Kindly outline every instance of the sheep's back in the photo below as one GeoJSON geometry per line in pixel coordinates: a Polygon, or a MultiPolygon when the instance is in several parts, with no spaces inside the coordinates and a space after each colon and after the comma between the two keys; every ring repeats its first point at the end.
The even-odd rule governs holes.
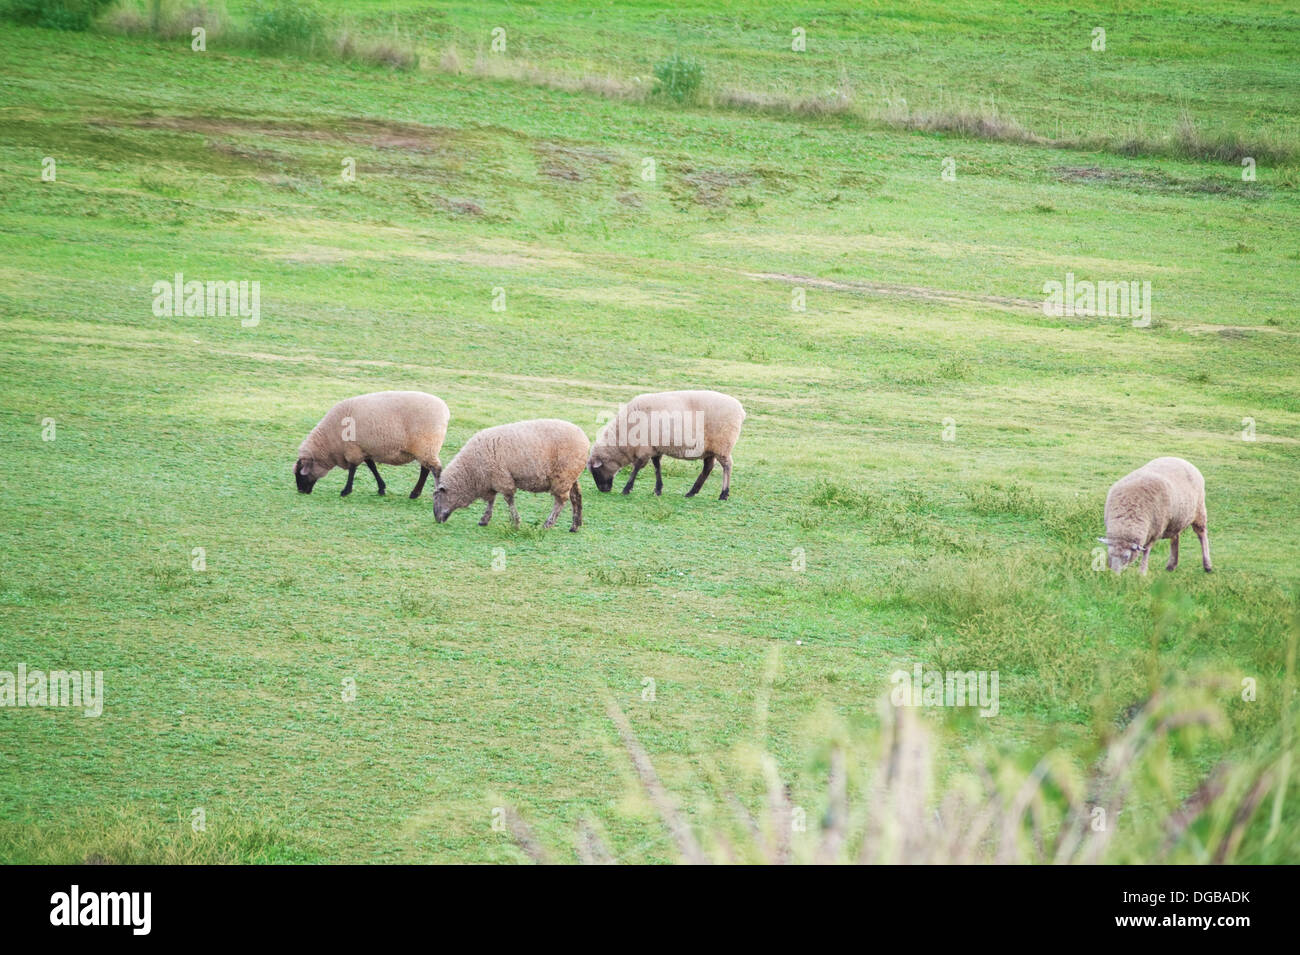
{"type": "Polygon", "coordinates": [[[585,433],[575,424],[557,419],[537,419],[492,427],[475,433],[457,456],[467,458],[464,463],[473,467],[480,481],[490,481],[494,475],[507,474],[518,489],[532,491],[545,491],[571,485],[585,467],[589,446],[585,433]]]}
{"type": "Polygon", "coordinates": [[[1108,493],[1104,513],[1108,534],[1116,527],[1151,524],[1154,531],[1166,533],[1180,531],[1196,519],[1203,501],[1204,481],[1199,471],[1183,458],[1163,457],[1152,461],[1116,482],[1108,493]]]}
{"type": "MultiPolygon", "coordinates": [[[[703,452],[727,456],[731,453],[739,436],[745,413],[741,403],[732,396],[710,390],[680,390],[639,395],[627,403],[620,416],[625,419],[631,413],[680,415],[698,415],[703,427],[703,452]]],[[[685,457],[698,455],[695,447],[656,442],[653,446],[672,457],[685,457]]],[[[634,429],[625,425],[625,433],[635,433],[634,429]]]]}

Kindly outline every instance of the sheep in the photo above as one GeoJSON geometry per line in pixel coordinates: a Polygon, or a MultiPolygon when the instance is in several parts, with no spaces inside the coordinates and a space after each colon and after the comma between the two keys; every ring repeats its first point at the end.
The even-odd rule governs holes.
{"type": "Polygon", "coordinates": [[[1170,556],[1165,569],[1172,571],[1177,565],[1179,556],[1179,534],[1190,525],[1200,541],[1204,572],[1212,572],[1208,535],[1204,479],[1198,469],[1185,460],[1175,457],[1161,457],[1154,460],[1116,482],[1108,493],[1104,510],[1106,537],[1097,539],[1107,545],[1110,568],[1118,574],[1141,552],[1140,573],[1146,574],[1151,545],[1158,539],[1170,538],[1170,556]]]}
{"type": "Polygon", "coordinates": [[[702,470],[686,497],[697,495],[716,462],[722,466],[722,485],[719,500],[728,500],[731,480],[732,453],[746,415],[740,402],[728,395],[706,389],[640,394],[621,407],[597,438],[588,464],[598,491],[609,492],[619,471],[630,463],[634,468],[621,493],[629,494],[640,471],[648,461],[653,463],[656,477],[654,495],[661,495],[663,486],[660,461],[663,455],[684,460],[702,459],[702,470]]]}
{"type": "Polygon", "coordinates": [[[376,467],[377,463],[403,465],[417,459],[421,466],[417,482],[409,497],[414,500],[421,495],[428,473],[433,472],[435,483],[442,471],[439,453],[445,436],[450,414],[445,401],[433,395],[411,391],[385,391],[344,399],[331,408],[302,443],[294,470],[298,490],[309,495],[315,483],[334,467],[347,467],[348,477],[340,496],[350,495],[357,467],[364,462],[375,477],[379,495],[384,495],[386,486],[376,467]]]}
{"type": "Polygon", "coordinates": [[[548,492],[554,497],[554,507],[544,526],[553,527],[566,501],[571,501],[573,518],[570,530],[575,533],[582,524],[582,500],[578,480],[586,465],[590,443],[581,428],[569,422],[555,419],[537,419],[491,427],[475,433],[458,452],[435,483],[434,512],[438,524],[446,522],[451,513],[480,499],[486,500],[486,509],[478,525],[485,526],[490,521],[497,493],[503,495],[509,508],[512,525],[520,524],[514,498],[515,491],[548,492]]]}

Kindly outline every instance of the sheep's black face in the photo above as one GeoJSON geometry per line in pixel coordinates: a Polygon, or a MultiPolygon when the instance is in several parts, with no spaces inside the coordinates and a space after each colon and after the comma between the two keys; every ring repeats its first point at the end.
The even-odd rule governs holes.
{"type": "Polygon", "coordinates": [[[322,469],[311,459],[304,458],[297,461],[294,468],[294,475],[299,493],[310,494],[315,484],[327,469],[322,469]]]}
{"type": "Polygon", "coordinates": [[[602,492],[610,492],[618,469],[610,463],[593,457],[589,462],[590,472],[598,490],[602,492]]]}
{"type": "Polygon", "coordinates": [[[450,504],[448,491],[444,485],[437,486],[434,496],[434,514],[436,522],[440,524],[446,522],[453,509],[450,504]]]}

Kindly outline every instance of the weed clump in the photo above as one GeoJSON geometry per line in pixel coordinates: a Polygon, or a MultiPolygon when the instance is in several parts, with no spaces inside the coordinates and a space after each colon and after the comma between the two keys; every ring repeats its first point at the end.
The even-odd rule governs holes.
{"type": "Polygon", "coordinates": [[[698,94],[704,70],[698,61],[680,54],[674,54],[654,66],[655,92],[667,96],[680,103],[694,100],[698,94]]]}
{"type": "Polygon", "coordinates": [[[9,0],[0,10],[4,18],[21,24],[70,31],[85,31],[92,21],[111,0],[9,0]]]}

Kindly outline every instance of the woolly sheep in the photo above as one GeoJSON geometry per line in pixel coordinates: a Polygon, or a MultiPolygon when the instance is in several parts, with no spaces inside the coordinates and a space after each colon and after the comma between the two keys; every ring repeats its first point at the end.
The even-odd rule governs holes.
{"type": "Polygon", "coordinates": [[[660,462],[663,455],[684,460],[702,459],[702,470],[686,497],[691,497],[698,493],[717,462],[722,468],[722,485],[719,501],[729,497],[733,451],[746,415],[739,401],[728,395],[707,389],[641,394],[621,407],[596,440],[589,463],[593,479],[600,492],[611,491],[615,475],[630,463],[634,468],[621,493],[629,494],[639,473],[648,461],[654,464],[656,480],[654,494],[661,495],[663,486],[660,462]]]}
{"type": "Polygon", "coordinates": [[[1179,534],[1190,525],[1200,541],[1204,571],[1212,572],[1208,537],[1204,479],[1198,469],[1185,460],[1175,457],[1161,457],[1154,460],[1116,482],[1109,491],[1104,510],[1106,537],[1098,539],[1107,545],[1111,570],[1118,573],[1141,552],[1140,573],[1146,574],[1151,545],[1158,539],[1170,538],[1170,555],[1166,570],[1172,570],[1177,566],[1179,554],[1179,534]]]}
{"type": "Polygon", "coordinates": [[[318,480],[335,467],[347,467],[348,474],[342,497],[351,493],[356,470],[361,463],[366,464],[376,479],[379,494],[384,495],[386,486],[376,467],[377,463],[403,465],[417,459],[421,465],[419,477],[409,498],[419,498],[430,470],[436,481],[443,470],[439,456],[450,416],[446,402],[433,395],[410,391],[386,391],[344,399],[331,408],[302,443],[294,470],[298,491],[309,494],[318,480]]]}
{"type": "Polygon", "coordinates": [[[512,523],[518,527],[519,518],[514,499],[516,490],[552,494],[556,503],[544,527],[552,528],[566,501],[571,501],[573,517],[570,531],[576,532],[582,523],[582,501],[578,480],[586,464],[589,447],[587,436],[576,424],[556,419],[538,419],[491,427],[475,433],[455,456],[437,481],[434,502],[435,519],[443,524],[454,511],[481,499],[486,501],[486,509],[478,525],[487,525],[492,515],[496,494],[503,495],[509,508],[512,523]]]}

